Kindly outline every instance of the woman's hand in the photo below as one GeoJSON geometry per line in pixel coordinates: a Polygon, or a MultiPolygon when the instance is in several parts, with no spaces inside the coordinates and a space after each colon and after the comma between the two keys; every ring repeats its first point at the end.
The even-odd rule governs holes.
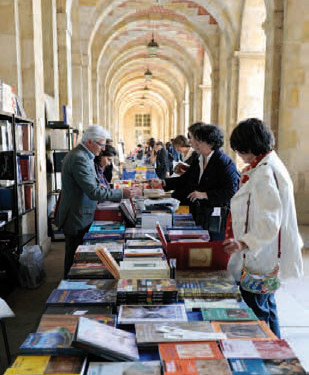
{"type": "Polygon", "coordinates": [[[224,250],[227,254],[231,254],[239,252],[245,249],[247,249],[247,245],[244,242],[236,240],[237,239],[228,239],[223,242],[224,250]]]}
{"type": "Polygon", "coordinates": [[[137,197],[142,195],[141,189],[137,188],[122,188],[123,198],[127,199],[137,197]]]}
{"type": "Polygon", "coordinates": [[[190,193],[187,197],[191,202],[193,202],[197,200],[198,199],[208,199],[207,193],[205,192],[194,191],[190,193]]]}

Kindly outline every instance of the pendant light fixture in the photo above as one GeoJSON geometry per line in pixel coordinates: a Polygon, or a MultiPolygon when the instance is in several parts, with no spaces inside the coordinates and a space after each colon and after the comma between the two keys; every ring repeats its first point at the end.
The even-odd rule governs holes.
{"type": "Polygon", "coordinates": [[[152,32],[152,37],[151,41],[147,44],[148,53],[149,57],[156,57],[159,47],[158,43],[156,42],[154,38],[154,34],[152,32]]]}
{"type": "Polygon", "coordinates": [[[147,81],[151,81],[152,77],[152,73],[149,69],[148,67],[144,74],[145,80],[147,81]]]}

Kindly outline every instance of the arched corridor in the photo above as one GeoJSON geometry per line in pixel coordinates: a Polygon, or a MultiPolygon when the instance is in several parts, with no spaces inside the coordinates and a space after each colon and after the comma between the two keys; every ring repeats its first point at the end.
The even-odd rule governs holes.
{"type": "Polygon", "coordinates": [[[166,141],[178,134],[184,134],[191,123],[200,120],[219,124],[225,131],[227,152],[233,156],[227,142],[230,132],[238,121],[250,116],[262,117],[273,129],[277,140],[277,150],[289,169],[294,182],[299,222],[309,224],[308,202],[309,198],[308,146],[309,54],[309,4],[307,0],[290,1],[282,0],[83,0],[0,0],[0,46],[5,53],[0,62],[0,78],[12,86],[23,100],[27,115],[35,120],[36,136],[38,190],[37,194],[40,244],[45,245],[47,237],[45,143],[45,121],[62,119],[62,106],[66,106],[69,125],[81,130],[96,122],[109,130],[115,142],[124,139],[127,152],[151,136],[166,141]]]}

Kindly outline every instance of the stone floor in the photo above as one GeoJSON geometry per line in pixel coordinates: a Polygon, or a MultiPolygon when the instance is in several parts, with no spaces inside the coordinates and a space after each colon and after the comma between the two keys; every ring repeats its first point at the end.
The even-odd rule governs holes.
{"type": "MultiPolygon", "coordinates": [[[[50,251],[45,261],[45,268],[47,276],[44,284],[37,289],[32,290],[17,288],[9,297],[7,301],[17,317],[5,320],[6,324],[12,359],[17,355],[19,347],[30,332],[34,332],[44,310],[44,305],[50,293],[57,285],[62,278],[63,272],[64,242],[54,242],[50,251]]],[[[290,281],[276,293],[282,336],[288,340],[308,373],[309,373],[309,227],[300,227],[305,244],[305,248],[303,252],[305,275],[301,279],[290,281]]],[[[2,374],[7,366],[2,338],[0,338],[0,374],[2,374]]]]}

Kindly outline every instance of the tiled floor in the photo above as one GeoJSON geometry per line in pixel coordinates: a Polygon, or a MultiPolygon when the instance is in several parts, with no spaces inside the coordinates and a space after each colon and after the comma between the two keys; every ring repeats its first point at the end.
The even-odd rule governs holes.
{"type": "MultiPolygon", "coordinates": [[[[56,287],[62,276],[63,270],[64,242],[52,243],[52,248],[45,261],[45,267],[47,275],[45,283],[39,288],[33,290],[17,288],[9,297],[8,302],[15,313],[16,317],[6,321],[10,347],[13,359],[17,355],[19,347],[29,333],[34,331],[44,310],[45,302],[52,289],[56,287]]],[[[305,275],[302,279],[290,281],[276,293],[279,313],[282,337],[287,339],[300,359],[305,369],[309,374],[309,227],[300,227],[303,236],[306,248],[304,252],[304,265],[305,275]]],[[[2,374],[7,366],[3,345],[2,338],[0,338],[0,374],[2,374]]]]}

